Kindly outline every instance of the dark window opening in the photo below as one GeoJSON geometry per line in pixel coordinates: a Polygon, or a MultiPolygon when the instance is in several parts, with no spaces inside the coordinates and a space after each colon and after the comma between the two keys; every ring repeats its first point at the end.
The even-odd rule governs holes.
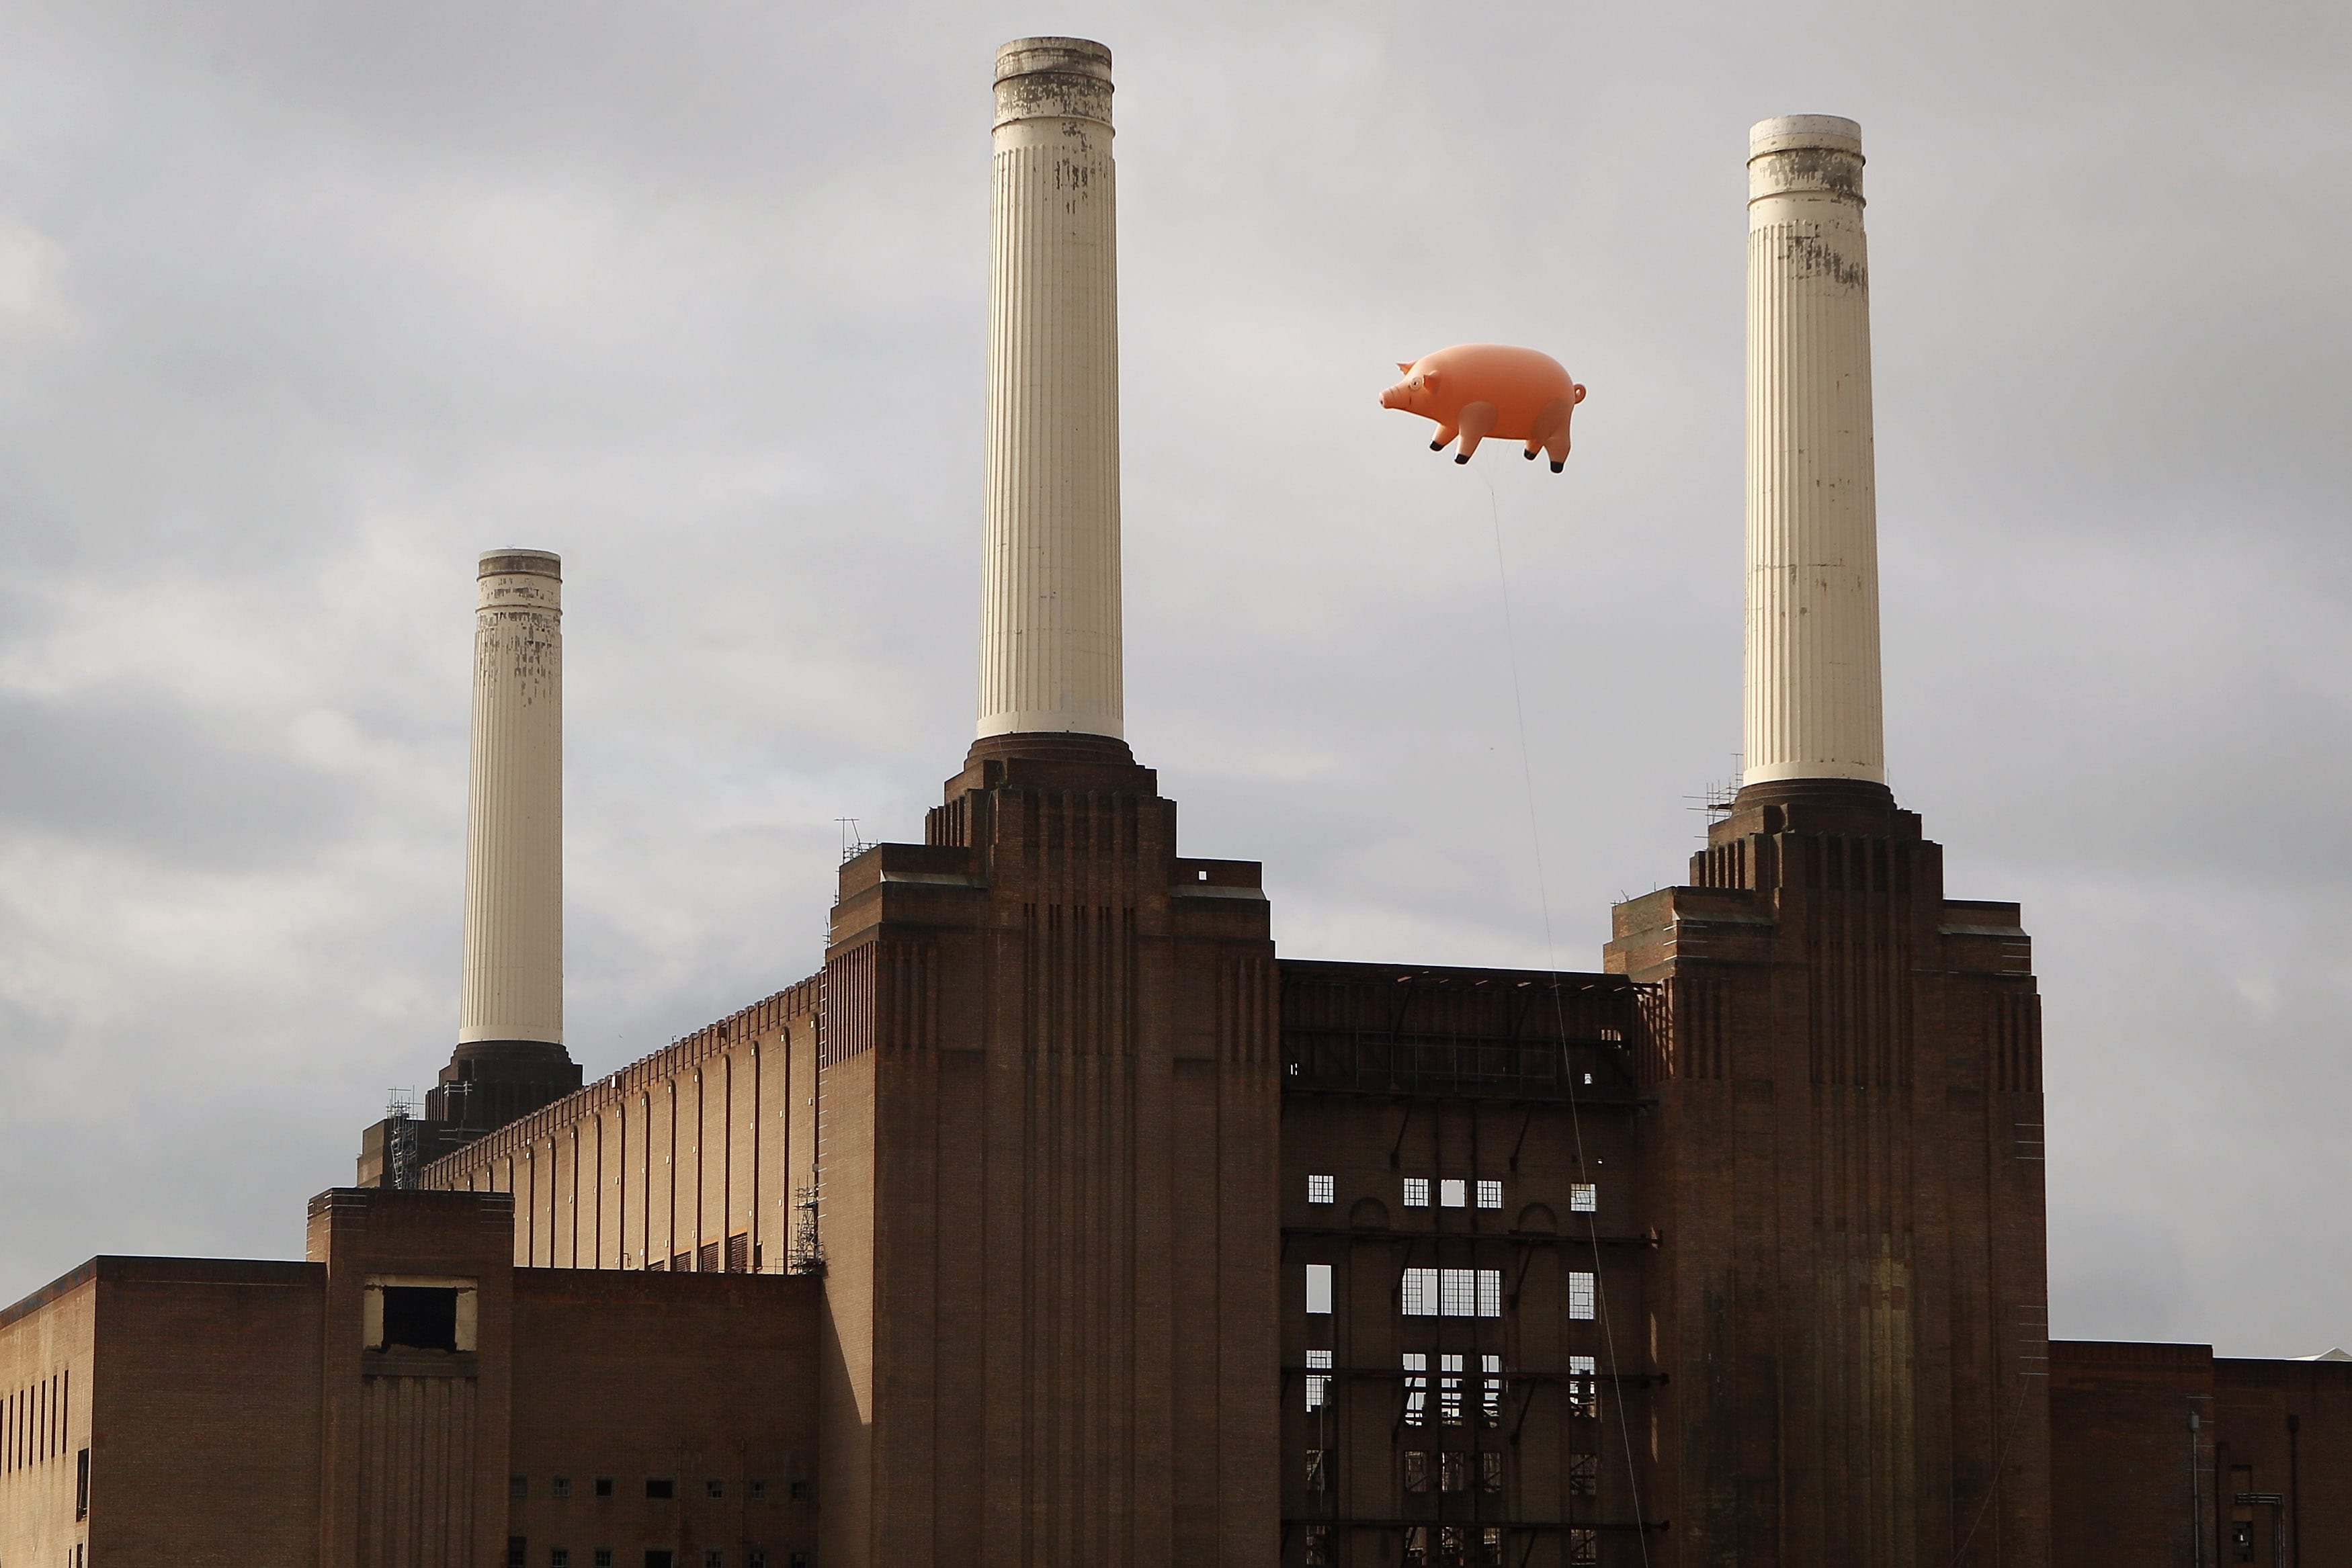
{"type": "Polygon", "coordinates": [[[1482,1490],[1492,1494],[1504,1490],[1504,1454],[1497,1450],[1486,1450],[1480,1453],[1482,1490]]]}
{"type": "Polygon", "coordinates": [[[611,1478],[596,1478],[593,1482],[593,1495],[601,1498],[614,1496],[614,1480],[611,1478]]]}
{"type": "Polygon", "coordinates": [[[527,1538],[520,1536],[510,1536],[508,1541],[507,1558],[508,1568],[527,1568],[527,1538]]]}
{"type": "Polygon", "coordinates": [[[810,1554],[804,1552],[796,1552],[790,1554],[789,1568],[812,1568],[812,1560],[810,1554]]]}
{"type": "Polygon", "coordinates": [[[812,1483],[805,1479],[796,1479],[790,1482],[789,1489],[789,1499],[793,1501],[806,1501],[812,1499],[812,1483]]]}
{"type": "Polygon", "coordinates": [[[556,1547],[550,1550],[550,1568],[570,1568],[570,1556],[568,1548],[556,1547]]]}
{"type": "Polygon", "coordinates": [[[613,1552],[611,1548],[598,1548],[593,1550],[593,1568],[613,1568],[613,1552]]]}
{"type": "Polygon", "coordinates": [[[1402,1484],[1404,1491],[1410,1494],[1425,1493],[1428,1490],[1428,1456],[1425,1451],[1409,1450],[1402,1455],[1402,1484]]]}
{"type": "Polygon", "coordinates": [[[749,1482],[749,1495],[752,1500],[763,1500],[766,1496],[766,1483],[764,1479],[753,1479],[749,1482]]]}
{"type": "Polygon", "coordinates": [[[432,1351],[455,1352],[457,1345],[457,1290],[453,1288],[386,1286],[382,1290],[383,1318],[383,1346],[432,1351]]]}
{"type": "Polygon", "coordinates": [[[709,1549],[705,1551],[704,1559],[705,1568],[724,1568],[724,1553],[719,1549],[709,1549]]]}
{"type": "Polygon", "coordinates": [[[559,1499],[568,1499],[571,1494],[571,1482],[568,1478],[557,1477],[551,1479],[551,1496],[559,1499]]]}
{"type": "Polygon", "coordinates": [[[707,1480],[707,1493],[709,1498],[716,1499],[723,1498],[725,1494],[725,1485],[724,1480],[715,1479],[707,1480]]]}
{"type": "Polygon", "coordinates": [[[751,1242],[748,1233],[736,1233],[727,1238],[725,1270],[730,1273],[743,1273],[751,1271],[751,1242]]]}
{"type": "Polygon", "coordinates": [[[1593,1454],[1569,1455],[1568,1490],[1573,1496],[1591,1497],[1597,1494],[1599,1462],[1598,1456],[1593,1454]]]}
{"type": "Polygon", "coordinates": [[[646,1483],[646,1496],[649,1499],[667,1500],[675,1497],[674,1480],[668,1479],[648,1479],[646,1483]]]}
{"type": "Polygon", "coordinates": [[[1309,1493],[1319,1493],[1327,1489],[1326,1450],[1321,1448],[1310,1448],[1306,1451],[1305,1489],[1309,1493]]]}
{"type": "Polygon", "coordinates": [[[86,1448],[79,1450],[77,1457],[76,1516],[77,1521],[88,1519],[89,1511],[90,1490],[90,1450],[86,1448]]]}
{"type": "Polygon", "coordinates": [[[697,1252],[698,1272],[721,1272],[721,1257],[720,1243],[713,1241],[701,1244],[697,1252]]]}
{"type": "Polygon", "coordinates": [[[674,1555],[671,1551],[661,1549],[646,1549],[644,1554],[644,1568],[674,1568],[674,1555]]]}
{"type": "Polygon", "coordinates": [[[527,1477],[521,1476],[512,1476],[509,1484],[509,1496],[513,1499],[527,1499],[529,1495],[529,1488],[527,1477]]]}
{"type": "Polygon", "coordinates": [[[745,1561],[747,1568],[766,1568],[765,1551],[756,1548],[747,1550],[745,1561]]]}

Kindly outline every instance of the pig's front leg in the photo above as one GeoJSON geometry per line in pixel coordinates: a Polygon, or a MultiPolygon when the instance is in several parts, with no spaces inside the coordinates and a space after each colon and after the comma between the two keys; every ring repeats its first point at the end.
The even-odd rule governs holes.
{"type": "Polygon", "coordinates": [[[1454,440],[1458,433],[1458,426],[1440,420],[1438,427],[1430,444],[1431,451],[1439,451],[1454,440]]]}
{"type": "Polygon", "coordinates": [[[1465,406],[1460,418],[1461,444],[1454,459],[1457,464],[1467,464],[1482,439],[1494,429],[1499,413],[1493,402],[1476,402],[1465,406]]]}

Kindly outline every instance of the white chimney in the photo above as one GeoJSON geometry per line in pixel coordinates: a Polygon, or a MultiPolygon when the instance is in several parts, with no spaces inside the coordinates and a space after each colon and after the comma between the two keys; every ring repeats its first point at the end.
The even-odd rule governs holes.
{"type": "Polygon", "coordinates": [[[1854,120],[1801,114],[1762,120],[1750,129],[1746,511],[1745,783],[1819,778],[1885,781],[1875,525],[1868,293],[1860,133],[1854,120]]]}
{"type": "Polygon", "coordinates": [[[562,660],[559,557],[544,550],[509,549],[487,552],[479,559],[459,1042],[562,1041],[562,660]]]}
{"type": "Polygon", "coordinates": [[[1115,209],[1109,50],[1082,38],[1034,37],[1007,43],[996,54],[985,476],[985,541],[977,734],[981,736],[1069,731],[1119,738],[1123,728],[1115,209]]]}

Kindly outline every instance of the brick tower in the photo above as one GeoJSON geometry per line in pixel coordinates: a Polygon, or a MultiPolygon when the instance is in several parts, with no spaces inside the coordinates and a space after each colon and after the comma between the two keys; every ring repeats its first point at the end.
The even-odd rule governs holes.
{"type": "Polygon", "coordinates": [[[1658,1492],[1646,1511],[1672,1519],[1675,1560],[1684,1564],[1909,1568],[2046,1564],[2049,1530],[2045,1272],[2038,998],[2018,906],[1946,898],[1939,852],[1884,784],[1867,300],[1859,130],[1850,120],[1801,115],[1760,122],[1750,139],[1746,784],[1680,886],[1617,906],[1608,968],[1664,988],[1643,1069],[1658,1107],[1646,1130],[1643,1186],[1664,1240],[1647,1292],[1655,1356],[1667,1379],[1657,1403],[1658,1492]]]}
{"type": "Polygon", "coordinates": [[[1175,808],[1121,738],[1116,306],[1108,51],[1085,40],[1038,37],[1007,45],[998,53],[980,736],[928,823],[925,845],[878,845],[844,865],[825,967],[819,1140],[831,1344],[823,1398],[822,1513],[828,1564],[1256,1564],[1276,1536],[1277,985],[1257,865],[1179,858],[1175,808]]]}

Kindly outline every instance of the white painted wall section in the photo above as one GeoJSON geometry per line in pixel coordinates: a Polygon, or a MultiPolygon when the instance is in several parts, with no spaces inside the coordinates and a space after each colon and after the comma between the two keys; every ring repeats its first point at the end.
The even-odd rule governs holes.
{"type": "Polygon", "coordinates": [[[519,1040],[562,1042],[562,657],[559,557],[542,550],[509,549],[484,553],[478,570],[459,1042],[519,1040]]]}
{"type": "Polygon", "coordinates": [[[1803,114],[1761,120],[1750,130],[1746,496],[1746,616],[1743,782],[1824,778],[1885,781],[1868,291],[1860,131],[1854,120],[1803,114]]]}
{"type": "Polygon", "coordinates": [[[985,448],[985,544],[977,733],[1076,732],[1120,737],[1123,727],[1116,246],[1109,51],[1099,44],[1071,38],[1023,38],[997,52],[985,448]]]}

